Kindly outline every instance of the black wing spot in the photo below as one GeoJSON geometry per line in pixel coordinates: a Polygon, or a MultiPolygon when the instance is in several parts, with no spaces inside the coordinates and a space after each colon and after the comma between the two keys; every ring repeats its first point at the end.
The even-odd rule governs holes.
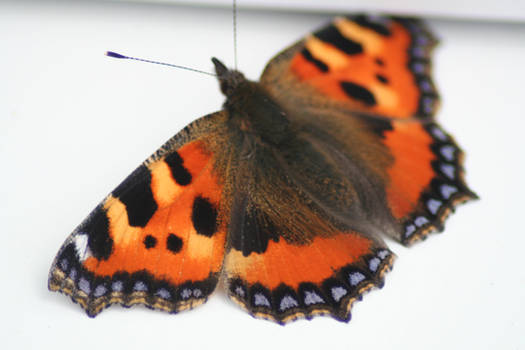
{"type": "Polygon", "coordinates": [[[176,235],[172,233],[167,237],[166,244],[166,248],[172,252],[173,253],[178,253],[182,249],[183,243],[182,239],[176,235]]]}
{"type": "Polygon", "coordinates": [[[197,196],[194,201],[193,205],[192,214],[191,218],[195,229],[197,233],[205,236],[210,237],[217,231],[217,218],[218,214],[217,210],[211,202],[207,199],[200,196],[197,196]]]}
{"type": "Polygon", "coordinates": [[[181,186],[185,186],[191,183],[192,179],[192,175],[190,173],[183,165],[183,160],[180,156],[178,152],[175,151],[165,157],[164,161],[167,163],[170,168],[173,179],[181,186]]]}
{"type": "Polygon", "coordinates": [[[378,57],[378,58],[375,59],[375,63],[380,66],[384,66],[385,64],[384,60],[378,57]]]}
{"type": "Polygon", "coordinates": [[[314,57],[311,53],[307,48],[303,48],[303,49],[301,53],[305,59],[313,64],[321,71],[325,73],[329,71],[329,67],[323,62],[314,57]]]}
{"type": "Polygon", "coordinates": [[[81,233],[86,233],[88,236],[88,246],[93,256],[99,260],[107,260],[110,256],[113,250],[113,240],[110,236],[109,231],[109,220],[106,211],[101,206],[97,206],[86,220],[77,230],[81,233]]]}
{"type": "Polygon", "coordinates": [[[350,82],[344,81],[340,83],[342,88],[347,95],[352,98],[364,103],[368,106],[373,106],[377,104],[374,95],[367,89],[361,85],[350,82]]]}
{"type": "Polygon", "coordinates": [[[334,46],[340,50],[350,55],[359,54],[363,52],[363,48],[361,44],[343,36],[339,31],[334,25],[330,25],[313,34],[321,40],[334,46]]]}
{"type": "Polygon", "coordinates": [[[112,195],[120,200],[126,207],[129,225],[137,227],[145,227],[148,222],[158,208],[157,203],[155,202],[151,188],[151,174],[149,170],[145,165],[141,165],[113,191],[112,195]]]}
{"type": "Polygon", "coordinates": [[[390,36],[392,32],[388,29],[386,25],[378,21],[371,20],[369,17],[362,15],[358,15],[354,17],[350,17],[350,19],[359,25],[368,29],[370,29],[379,34],[383,36],[390,36]]]}
{"type": "Polygon", "coordinates": [[[147,235],[144,239],[144,241],[143,242],[146,249],[154,248],[155,247],[157,243],[157,239],[153,236],[151,235],[147,235]]]}
{"type": "Polygon", "coordinates": [[[376,76],[377,80],[384,84],[388,84],[389,82],[388,77],[387,79],[384,75],[378,74],[376,74],[376,76]]]}

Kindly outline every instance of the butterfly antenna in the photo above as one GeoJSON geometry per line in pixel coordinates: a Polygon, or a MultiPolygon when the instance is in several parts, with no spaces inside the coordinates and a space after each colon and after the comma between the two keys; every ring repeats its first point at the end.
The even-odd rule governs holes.
{"type": "Polygon", "coordinates": [[[234,60],[235,70],[239,69],[238,68],[237,59],[237,11],[236,0],[233,0],[233,36],[234,56],[234,60]]]}
{"type": "Polygon", "coordinates": [[[115,52],[109,51],[107,51],[106,54],[107,56],[115,58],[124,59],[134,60],[143,62],[150,63],[167,66],[186,70],[204,74],[212,76],[216,76],[216,74],[188,67],[172,64],[156,61],[155,61],[139,58],[127,56],[115,52]]]}

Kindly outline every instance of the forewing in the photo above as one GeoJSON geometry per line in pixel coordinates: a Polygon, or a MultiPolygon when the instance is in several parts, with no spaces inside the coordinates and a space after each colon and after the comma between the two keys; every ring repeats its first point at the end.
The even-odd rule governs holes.
{"type": "Polygon", "coordinates": [[[203,303],[216,286],[223,261],[227,217],[221,207],[222,180],[215,170],[215,150],[210,143],[223,129],[225,114],[218,112],[195,121],[171,139],[141,165],[98,205],[88,217],[69,237],[60,250],[51,268],[48,282],[50,290],[67,294],[91,316],[95,316],[107,306],[117,303],[127,306],[139,304],[171,312],[187,309],[203,303]]]}
{"type": "Polygon", "coordinates": [[[430,52],[437,42],[422,22],[416,19],[392,17],[375,17],[363,15],[336,18],[332,23],[318,30],[282,52],[269,62],[261,78],[261,83],[275,94],[297,95],[297,91],[311,95],[313,91],[323,97],[324,101],[313,96],[307,103],[323,104],[327,101],[340,104],[342,108],[396,118],[423,117],[432,117],[438,105],[438,97],[430,75],[430,52]],[[290,84],[295,85],[293,90],[288,89],[290,84]]]}

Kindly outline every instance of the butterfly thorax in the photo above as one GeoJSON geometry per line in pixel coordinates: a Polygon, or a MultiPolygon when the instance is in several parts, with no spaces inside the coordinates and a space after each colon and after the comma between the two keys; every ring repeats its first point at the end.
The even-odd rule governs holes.
{"type": "MultiPolygon", "coordinates": [[[[263,84],[247,80],[239,71],[227,69],[218,59],[213,59],[221,89],[226,98],[224,109],[228,117],[228,133],[233,152],[229,156],[228,164],[235,169],[231,176],[232,180],[223,190],[227,193],[236,193],[231,204],[233,216],[246,211],[264,226],[270,224],[287,240],[296,244],[306,244],[319,232],[328,236],[342,229],[380,231],[367,221],[366,228],[357,225],[371,208],[379,216],[378,212],[385,212],[384,208],[378,209],[376,199],[357,198],[356,191],[375,193],[370,174],[365,175],[352,169],[352,160],[345,157],[337,157],[335,150],[345,146],[332,140],[313,134],[296,123],[298,111],[288,111],[268,92],[263,84]],[[280,195],[278,199],[273,196],[274,189],[279,189],[280,195]],[[249,208],[259,208],[252,214],[249,208]],[[287,213],[285,218],[281,213],[287,213]]],[[[230,231],[243,232],[242,225],[233,221],[230,231]]],[[[351,127],[339,125],[349,132],[351,127]]],[[[228,162],[221,158],[219,164],[228,162]]]]}
{"type": "Polygon", "coordinates": [[[215,67],[221,90],[226,97],[224,107],[228,114],[230,127],[242,133],[245,137],[249,138],[254,142],[274,145],[278,145],[290,136],[290,124],[285,112],[279,104],[271,98],[261,85],[255,82],[246,79],[242,73],[236,70],[230,70],[221,62],[215,58],[211,59],[215,65],[215,67]]]}

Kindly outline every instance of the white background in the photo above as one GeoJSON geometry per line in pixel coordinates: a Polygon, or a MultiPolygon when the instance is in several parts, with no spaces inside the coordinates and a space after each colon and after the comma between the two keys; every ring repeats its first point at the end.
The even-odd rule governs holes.
{"type": "MultiPolygon", "coordinates": [[[[341,13],[350,11],[385,11],[393,13],[416,15],[447,16],[462,19],[477,19],[492,20],[525,21],[525,1],[519,0],[441,0],[437,1],[405,0],[321,0],[238,0],[239,6],[254,8],[259,8],[292,10],[341,13]]],[[[233,0],[113,0],[111,1],[162,3],[172,3],[219,5],[231,8],[233,0]]]]}
{"type": "MultiPolygon", "coordinates": [[[[300,348],[305,349],[525,349],[524,189],[525,75],[525,25],[431,20],[430,25],[443,40],[435,55],[435,78],[443,98],[443,107],[437,116],[444,128],[454,134],[466,153],[467,181],[482,199],[461,207],[447,222],[447,231],[409,249],[390,241],[386,242],[398,256],[394,270],[387,275],[384,289],[370,293],[353,308],[353,319],[348,325],[326,317],[282,326],[249,317],[218,290],[204,306],[175,316],[138,307],[128,310],[115,305],[93,320],[63,295],[47,292],[47,273],[55,254],[68,234],[106,194],[162,143],[195,118],[220,109],[223,100],[214,78],[196,73],[104,57],[106,49],[212,71],[211,55],[233,65],[231,10],[149,4],[22,2],[0,2],[0,208],[1,237],[0,340],[1,348],[78,349],[207,349],[211,348],[260,349],[300,348]]],[[[239,66],[249,78],[256,79],[267,61],[280,50],[327,21],[330,15],[242,11],[238,15],[239,66]]]]}

